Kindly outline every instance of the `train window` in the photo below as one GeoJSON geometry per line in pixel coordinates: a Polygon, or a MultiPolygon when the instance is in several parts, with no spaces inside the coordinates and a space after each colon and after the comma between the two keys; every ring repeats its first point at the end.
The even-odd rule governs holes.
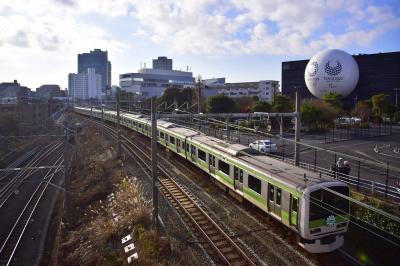
{"type": "Polygon", "coordinates": [[[189,152],[190,143],[189,145],[187,142],[186,147],[186,151],[189,152]]]}
{"type": "Polygon", "coordinates": [[[248,175],[248,187],[254,191],[260,194],[261,194],[261,180],[260,180],[255,177],[251,175],[248,175]]]}
{"type": "Polygon", "coordinates": [[[203,151],[199,149],[198,150],[198,158],[205,162],[206,160],[206,153],[203,151]]]}
{"type": "Polygon", "coordinates": [[[176,139],[176,144],[179,148],[181,146],[181,142],[180,139],[176,139]]]}
{"type": "Polygon", "coordinates": [[[141,129],[142,128],[142,124],[139,123],[139,128],[141,129]]]}
{"type": "Polygon", "coordinates": [[[163,139],[164,139],[164,134],[165,136],[164,132],[160,132],[160,138],[163,139]]]}
{"type": "Polygon", "coordinates": [[[275,202],[277,205],[281,205],[281,188],[277,188],[276,200],[275,202]]]}
{"type": "Polygon", "coordinates": [[[191,153],[194,154],[196,153],[196,147],[192,145],[191,146],[191,153]]]}
{"type": "Polygon", "coordinates": [[[269,184],[269,199],[270,201],[274,201],[274,195],[275,187],[273,185],[269,184]]]}
{"type": "Polygon", "coordinates": [[[229,175],[230,171],[229,170],[229,164],[224,162],[220,160],[219,159],[219,164],[218,169],[227,175],[229,175]]]}
{"type": "Polygon", "coordinates": [[[171,144],[175,144],[175,137],[170,136],[169,139],[169,140],[171,144]]]}

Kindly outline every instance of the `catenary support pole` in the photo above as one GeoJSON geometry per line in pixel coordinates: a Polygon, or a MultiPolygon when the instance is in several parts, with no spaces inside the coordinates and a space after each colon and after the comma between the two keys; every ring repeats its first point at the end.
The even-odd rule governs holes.
{"type": "Polygon", "coordinates": [[[152,171],[153,203],[153,225],[156,230],[157,230],[158,216],[158,190],[157,185],[158,187],[157,172],[157,119],[156,115],[157,99],[156,97],[152,97],[151,100],[151,167],[152,171]]]}
{"type": "Polygon", "coordinates": [[[295,110],[296,114],[295,121],[295,163],[296,166],[299,166],[300,157],[299,159],[300,153],[299,147],[300,137],[301,124],[300,117],[300,103],[299,94],[300,93],[296,92],[296,97],[295,110]]]}
{"type": "Polygon", "coordinates": [[[101,108],[102,114],[101,112],[102,127],[102,137],[104,137],[104,105],[102,102],[101,107],[101,108]]]}
{"type": "Polygon", "coordinates": [[[121,158],[121,136],[120,119],[120,89],[121,88],[117,87],[116,100],[117,118],[117,136],[118,134],[117,141],[117,154],[118,158],[121,158]]]}

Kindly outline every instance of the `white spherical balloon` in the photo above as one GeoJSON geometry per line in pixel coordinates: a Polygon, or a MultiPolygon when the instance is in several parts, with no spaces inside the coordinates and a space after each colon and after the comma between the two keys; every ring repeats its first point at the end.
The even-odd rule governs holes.
{"type": "Polygon", "coordinates": [[[310,92],[316,97],[322,99],[324,95],[330,92],[333,92],[341,94],[343,98],[349,95],[356,87],[359,77],[359,69],[357,63],[351,55],[341,50],[332,49],[321,52],[312,57],[308,63],[304,75],[306,84],[310,92]]]}

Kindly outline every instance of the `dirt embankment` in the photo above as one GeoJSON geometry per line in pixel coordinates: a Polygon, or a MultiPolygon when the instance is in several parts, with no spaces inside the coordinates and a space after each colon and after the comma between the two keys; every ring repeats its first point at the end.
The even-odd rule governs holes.
{"type": "Polygon", "coordinates": [[[52,264],[65,265],[125,265],[127,256],[123,250],[121,238],[131,233],[134,237],[139,259],[133,264],[140,265],[162,265],[169,264],[170,245],[168,240],[160,240],[151,228],[151,204],[144,199],[142,187],[136,178],[125,174],[124,163],[116,158],[115,142],[102,137],[100,132],[94,127],[85,125],[78,139],[78,149],[70,151],[75,154],[72,166],[69,185],[68,184],[69,197],[65,203],[63,218],[56,236],[52,236],[56,239],[53,255],[57,257],[52,259],[52,264]]]}

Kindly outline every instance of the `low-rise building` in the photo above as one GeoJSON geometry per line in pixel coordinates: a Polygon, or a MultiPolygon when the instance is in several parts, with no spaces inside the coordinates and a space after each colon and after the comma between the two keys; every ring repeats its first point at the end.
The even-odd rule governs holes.
{"type": "Polygon", "coordinates": [[[30,90],[28,87],[22,86],[18,83],[17,79],[12,82],[6,82],[0,83],[0,103],[5,104],[13,104],[21,101],[25,101],[28,100],[28,95],[29,97],[30,90]]]}
{"type": "Polygon", "coordinates": [[[257,96],[261,101],[271,102],[274,96],[279,90],[279,81],[267,80],[263,80],[256,82],[247,82],[229,83],[225,83],[225,78],[215,78],[213,79],[209,79],[203,80],[204,90],[203,88],[202,94],[206,97],[217,94],[222,94],[228,96],[232,98],[249,97],[257,96]]]}
{"type": "Polygon", "coordinates": [[[34,95],[38,98],[45,99],[49,99],[57,97],[62,97],[61,91],[59,85],[51,84],[45,84],[36,89],[36,95],[34,95]]]}

